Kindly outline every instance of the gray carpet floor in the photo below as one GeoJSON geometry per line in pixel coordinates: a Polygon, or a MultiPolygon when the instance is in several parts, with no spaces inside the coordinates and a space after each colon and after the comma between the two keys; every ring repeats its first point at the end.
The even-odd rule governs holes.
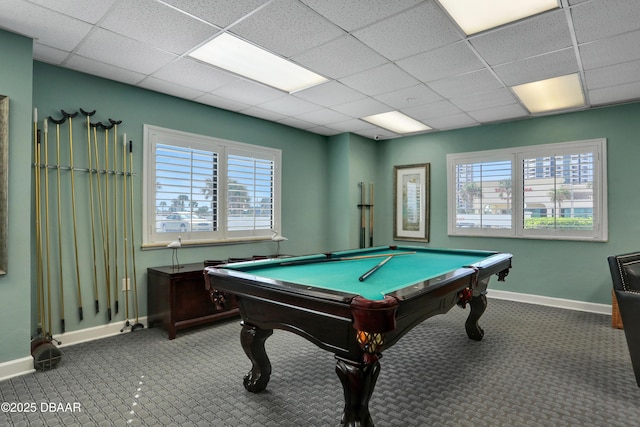
{"type": "MultiPolygon", "coordinates": [[[[456,307],[447,314],[428,319],[383,353],[381,373],[369,407],[376,426],[640,426],[640,389],[636,385],[623,331],[610,328],[610,316],[491,299],[481,322],[486,334],[482,342],[468,340],[463,325],[468,311],[456,307]]],[[[164,330],[153,328],[62,348],[63,356],[57,368],[0,382],[0,402],[21,402],[37,409],[32,412],[0,412],[0,426],[339,426],[343,403],[342,389],[335,371],[334,357],[293,334],[277,330],[266,345],[274,371],[266,391],[255,395],[244,390],[241,379],[251,366],[241,347],[239,318],[222,323],[180,332],[175,340],[169,341],[164,330]]]]}

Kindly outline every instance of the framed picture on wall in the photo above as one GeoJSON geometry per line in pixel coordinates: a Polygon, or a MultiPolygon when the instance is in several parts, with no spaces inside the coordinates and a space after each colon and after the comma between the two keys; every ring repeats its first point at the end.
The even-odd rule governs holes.
{"type": "Polygon", "coordinates": [[[430,182],[430,163],[394,166],[394,240],[400,240],[429,242],[430,182]]]}

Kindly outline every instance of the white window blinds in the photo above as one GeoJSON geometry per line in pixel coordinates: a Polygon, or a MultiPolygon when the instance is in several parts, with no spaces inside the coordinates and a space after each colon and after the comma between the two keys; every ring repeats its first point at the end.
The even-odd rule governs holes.
{"type": "Polygon", "coordinates": [[[279,229],[280,215],[280,168],[281,154],[279,150],[176,131],[145,125],[145,160],[144,208],[145,244],[151,246],[173,241],[179,236],[184,244],[260,239],[271,237],[271,229],[279,229]]]}

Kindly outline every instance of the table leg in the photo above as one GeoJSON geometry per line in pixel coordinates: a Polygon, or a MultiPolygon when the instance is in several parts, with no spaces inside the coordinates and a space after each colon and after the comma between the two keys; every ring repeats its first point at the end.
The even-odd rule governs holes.
{"type": "Polygon", "coordinates": [[[479,294],[481,295],[473,296],[469,302],[470,309],[470,313],[465,323],[465,328],[469,338],[478,341],[482,340],[484,333],[483,329],[479,326],[478,321],[486,309],[487,303],[486,294],[484,293],[479,294]]]}
{"type": "Polygon", "coordinates": [[[261,329],[249,324],[242,322],[241,341],[242,346],[246,354],[252,363],[252,368],[244,378],[243,382],[244,386],[248,391],[256,393],[265,389],[270,378],[271,370],[271,365],[265,350],[265,340],[274,333],[272,329],[261,329]]]}
{"type": "Polygon", "coordinates": [[[376,360],[372,363],[364,363],[356,362],[336,357],[337,361],[336,368],[336,372],[343,386],[345,401],[344,411],[342,416],[341,425],[351,427],[373,427],[373,422],[369,412],[368,406],[380,371],[380,363],[376,360]]]}

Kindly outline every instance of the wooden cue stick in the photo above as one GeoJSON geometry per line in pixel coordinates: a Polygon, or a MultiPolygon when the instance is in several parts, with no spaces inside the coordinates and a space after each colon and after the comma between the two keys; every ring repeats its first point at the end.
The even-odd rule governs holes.
{"type": "Polygon", "coordinates": [[[374,205],[374,184],[372,181],[370,184],[370,194],[369,207],[370,211],[369,212],[370,218],[369,231],[369,246],[373,248],[374,218],[374,211],[373,213],[374,205]]]}
{"type": "Polygon", "coordinates": [[[365,246],[366,219],[365,218],[365,183],[360,181],[361,203],[360,205],[361,209],[361,218],[360,241],[360,248],[364,248],[365,246]]]}
{"type": "Polygon", "coordinates": [[[348,257],[328,258],[318,258],[302,260],[294,261],[287,261],[280,263],[281,266],[285,266],[300,265],[318,263],[328,262],[345,261],[365,259],[373,258],[390,257],[413,254],[417,253],[414,251],[409,251],[407,252],[389,253],[372,255],[368,255],[348,257]]]}
{"type": "Polygon", "coordinates": [[[406,252],[390,253],[371,255],[364,255],[360,256],[346,257],[339,258],[337,259],[344,260],[351,260],[366,259],[370,258],[391,257],[405,255],[414,254],[417,252],[413,251],[408,251],[406,252]]]}
{"type": "Polygon", "coordinates": [[[359,281],[363,281],[373,274],[374,273],[390,260],[394,257],[393,256],[389,256],[361,276],[359,277],[359,281]]]}

